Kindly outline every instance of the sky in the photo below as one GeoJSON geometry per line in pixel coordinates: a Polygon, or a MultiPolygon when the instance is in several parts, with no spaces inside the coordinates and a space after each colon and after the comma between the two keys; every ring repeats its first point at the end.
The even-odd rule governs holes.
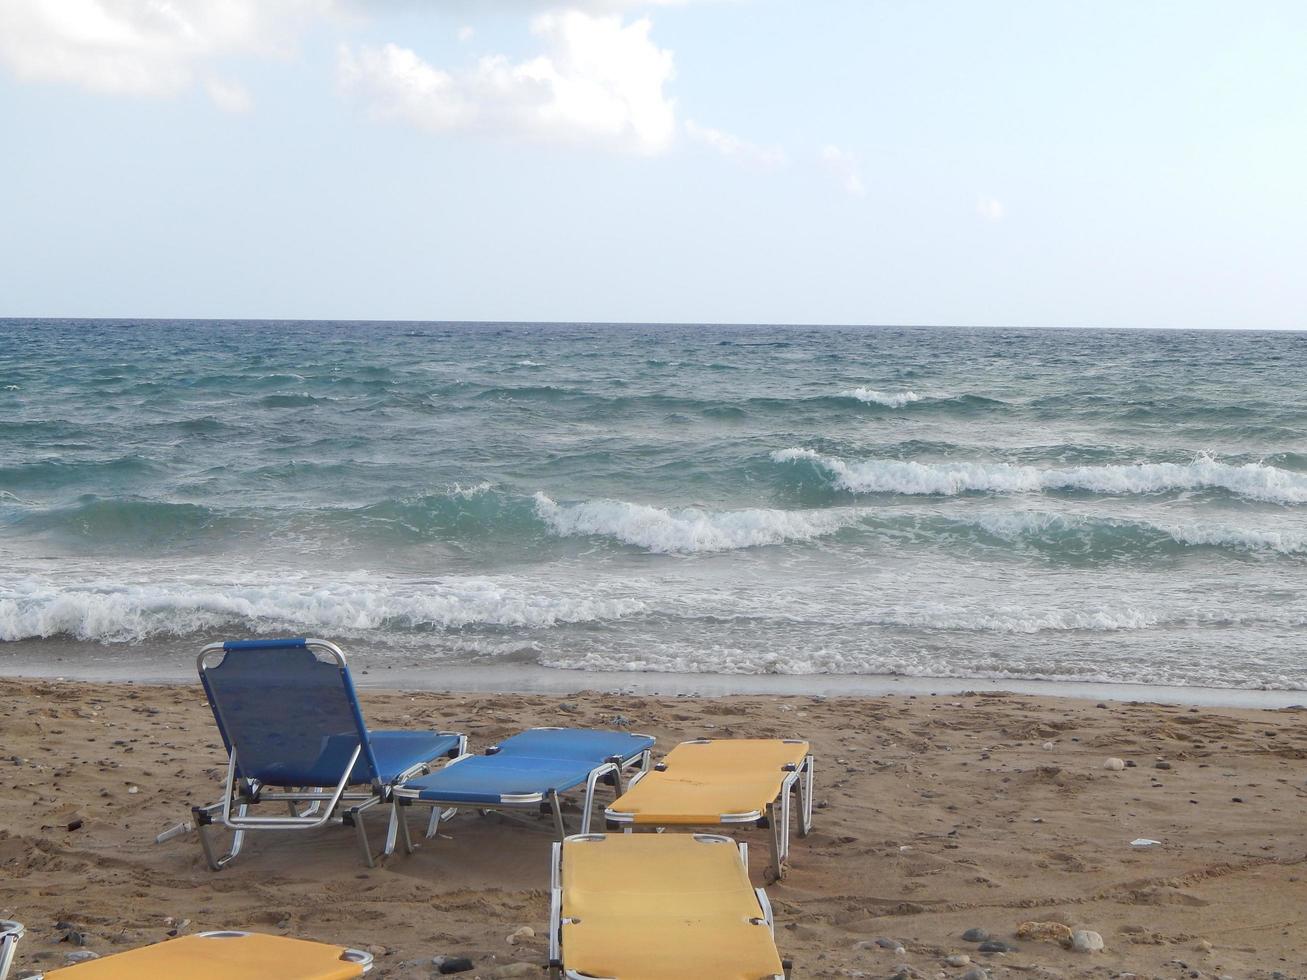
{"type": "Polygon", "coordinates": [[[0,316],[63,316],[896,324],[1307,329],[1307,4],[1299,0],[677,0],[0,0],[0,316]]]}

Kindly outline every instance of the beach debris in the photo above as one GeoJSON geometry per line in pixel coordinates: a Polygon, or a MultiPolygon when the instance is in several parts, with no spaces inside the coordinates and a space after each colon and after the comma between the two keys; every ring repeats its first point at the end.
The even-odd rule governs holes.
{"type": "Polygon", "coordinates": [[[163,843],[193,830],[195,825],[190,821],[184,821],[165,830],[156,836],[155,841],[156,844],[163,843]]]}
{"type": "Polygon", "coordinates": [[[1102,768],[1109,771],[1123,771],[1126,767],[1124,760],[1114,757],[1109,757],[1103,763],[1102,768]]]}
{"type": "Polygon", "coordinates": [[[609,723],[616,728],[625,729],[629,729],[633,722],[624,714],[619,713],[614,715],[609,719],[609,723]]]}
{"type": "Polygon", "coordinates": [[[534,938],[535,932],[533,928],[529,926],[521,926],[510,934],[506,940],[509,945],[516,945],[525,940],[534,938]]]}
{"type": "Polygon", "coordinates": [[[1043,743],[1042,748],[1045,751],[1052,751],[1055,747],[1055,743],[1051,741],[1047,741],[1043,743]]]}
{"type": "Polygon", "coordinates": [[[1143,837],[1132,840],[1130,843],[1132,847],[1141,848],[1146,848],[1160,845],[1163,842],[1143,837]]]}
{"type": "Polygon", "coordinates": [[[963,941],[974,943],[979,943],[987,941],[991,938],[990,934],[985,930],[980,928],[970,928],[963,933],[961,937],[963,941]]]}
{"type": "Polygon", "coordinates": [[[431,960],[439,974],[445,975],[469,971],[473,969],[473,962],[468,957],[438,955],[431,960]]]}
{"type": "Polygon", "coordinates": [[[82,828],[84,825],[84,821],[82,817],[78,816],[69,820],[66,826],[68,831],[75,831],[82,828]]]}
{"type": "Polygon", "coordinates": [[[1021,939],[1055,942],[1064,945],[1071,943],[1072,930],[1063,923],[1052,921],[1026,921],[1017,925],[1016,936],[1021,939]]]}
{"type": "Polygon", "coordinates": [[[580,710],[579,706],[574,702],[562,701],[564,702],[559,702],[557,706],[559,710],[569,713],[578,713],[580,710]]]}
{"type": "Polygon", "coordinates": [[[1070,949],[1076,952],[1090,953],[1102,951],[1105,946],[1103,938],[1099,933],[1089,930],[1076,930],[1071,934],[1070,949]]]}
{"type": "Polygon", "coordinates": [[[140,791],[139,787],[135,785],[130,785],[127,790],[128,794],[134,795],[139,793],[140,791]]]}

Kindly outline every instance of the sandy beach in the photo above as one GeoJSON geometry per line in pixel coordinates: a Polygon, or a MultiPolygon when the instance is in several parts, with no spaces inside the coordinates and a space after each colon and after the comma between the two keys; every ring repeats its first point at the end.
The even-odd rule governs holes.
{"type": "MultiPolygon", "coordinates": [[[[1307,718],[1303,711],[1197,708],[994,693],[846,698],[799,696],[656,697],[580,692],[564,696],[371,691],[362,696],[372,726],[463,729],[477,750],[529,724],[628,727],[656,735],[660,753],[686,737],[803,736],[812,741],[818,764],[816,832],[795,842],[790,875],[768,889],[776,909],[778,946],[802,977],[961,977],[978,964],[995,976],[1307,977],[1307,838],[1302,825],[1307,718]],[[1096,931],[1106,943],[1101,953],[1072,952],[1053,941],[1017,937],[1020,925],[1031,920],[1096,931]],[[1016,951],[988,955],[961,937],[981,928],[1016,951]],[[1126,761],[1122,771],[1103,769],[1109,756],[1126,761]],[[1148,848],[1130,846],[1139,837],[1161,842],[1148,848]]],[[[154,835],[185,818],[190,804],[216,799],[224,759],[199,687],[0,680],[4,737],[0,765],[0,915],[27,923],[16,973],[59,966],[76,946],[103,954],[204,929],[247,928],[371,948],[380,978],[433,976],[433,956],[470,956],[480,977],[535,975],[546,959],[549,830],[464,813],[442,827],[442,838],[367,870],[347,829],[254,839],[233,866],[218,875],[206,869],[193,833],[156,845],[154,835]],[[510,945],[507,937],[524,925],[536,936],[510,945]]],[[[766,847],[762,831],[750,830],[755,883],[761,884],[766,847]]]]}

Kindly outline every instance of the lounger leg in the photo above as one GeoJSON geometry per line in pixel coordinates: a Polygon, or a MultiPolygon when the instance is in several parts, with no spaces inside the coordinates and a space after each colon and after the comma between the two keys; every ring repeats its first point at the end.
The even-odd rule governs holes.
{"type": "Polygon", "coordinates": [[[781,815],[779,831],[780,835],[780,855],[782,864],[788,861],[789,853],[791,814],[791,794],[787,790],[780,795],[781,815]]]}
{"type": "Polygon", "coordinates": [[[370,868],[375,868],[375,857],[381,855],[374,855],[370,848],[364,820],[364,812],[369,808],[379,802],[379,798],[375,797],[358,805],[351,807],[342,814],[342,822],[354,826],[356,834],[366,865],[370,868]]]}
{"type": "MultiPolygon", "coordinates": [[[[193,807],[194,822],[208,866],[215,872],[223,869],[240,853],[244,840],[245,830],[233,831],[229,849],[222,855],[218,856],[212,837],[212,811],[222,804],[215,804],[210,807],[193,807]]],[[[237,817],[247,816],[248,806],[242,803],[237,809],[237,817]]]]}
{"type": "Polygon", "coordinates": [[[408,824],[408,817],[407,808],[402,808],[399,813],[398,824],[398,831],[399,841],[406,855],[412,854],[416,848],[413,843],[408,824]]]}
{"type": "Polygon", "coordinates": [[[383,852],[387,856],[393,854],[396,847],[399,831],[399,826],[403,819],[397,800],[392,799],[386,839],[383,852]]]}
{"type": "Polygon", "coordinates": [[[558,795],[556,791],[550,789],[549,798],[550,804],[554,819],[557,837],[560,842],[566,837],[566,830],[561,809],[561,803],[558,795]]]}
{"type": "Polygon", "coordinates": [[[810,833],[813,825],[814,763],[813,757],[809,755],[805,761],[804,768],[799,783],[800,806],[799,835],[804,838],[810,833]]]}
{"type": "Polygon", "coordinates": [[[425,839],[431,839],[436,836],[443,814],[440,806],[433,806],[431,810],[425,834],[425,839]]]}
{"type": "Polygon", "coordinates": [[[780,820],[776,811],[775,802],[767,805],[768,834],[774,879],[778,881],[783,877],[784,872],[780,833],[780,820]]]}
{"type": "Polygon", "coordinates": [[[6,933],[0,940],[0,980],[6,976],[14,958],[17,940],[13,934],[6,933]]]}

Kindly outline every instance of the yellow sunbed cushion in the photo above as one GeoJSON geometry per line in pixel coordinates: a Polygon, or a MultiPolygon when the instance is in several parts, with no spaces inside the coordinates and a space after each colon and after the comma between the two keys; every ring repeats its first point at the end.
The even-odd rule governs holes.
{"type": "Polygon", "coordinates": [[[218,980],[346,980],[363,975],[362,965],[341,961],[344,948],[304,940],[250,933],[230,936],[188,936],[108,956],[48,972],[46,977],[73,980],[218,980]]]}
{"type": "Polygon", "coordinates": [[[787,774],[786,765],[800,766],[809,752],[808,742],[773,739],[726,739],[680,743],[664,759],[665,770],[651,771],[609,807],[612,813],[634,815],[634,824],[657,825],[702,825],[719,823],[724,816],[764,813],[766,806],[777,798],[787,774]]]}
{"type": "Polygon", "coordinates": [[[613,835],[565,842],[562,859],[562,950],[565,967],[590,976],[631,980],[695,979],[708,980],[757,980],[782,974],[782,966],[769,928],[761,922],[762,914],[737,848],[729,841],[705,841],[694,835],[613,835]]]}

